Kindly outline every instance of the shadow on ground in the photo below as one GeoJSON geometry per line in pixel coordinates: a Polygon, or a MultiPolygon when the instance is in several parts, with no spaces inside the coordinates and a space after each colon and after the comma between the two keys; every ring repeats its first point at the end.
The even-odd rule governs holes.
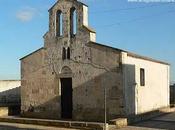
{"type": "Polygon", "coordinates": [[[0,126],[0,130],[36,130],[38,129],[30,128],[20,128],[15,126],[1,125],[0,126]]]}
{"type": "Polygon", "coordinates": [[[165,121],[161,121],[151,120],[147,120],[149,121],[145,121],[135,124],[131,125],[133,126],[140,127],[151,128],[162,129],[175,130],[175,122],[165,121]]]}

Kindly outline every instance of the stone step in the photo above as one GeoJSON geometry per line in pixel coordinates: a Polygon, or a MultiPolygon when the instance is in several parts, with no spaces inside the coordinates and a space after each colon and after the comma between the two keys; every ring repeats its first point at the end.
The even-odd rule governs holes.
{"type": "Polygon", "coordinates": [[[119,129],[120,128],[126,127],[128,125],[128,121],[127,118],[116,118],[118,119],[110,120],[110,124],[116,125],[114,126],[119,129]]]}
{"type": "Polygon", "coordinates": [[[119,129],[115,126],[117,125],[108,125],[108,130],[116,130],[119,129]]]}
{"type": "Polygon", "coordinates": [[[46,126],[53,126],[65,128],[79,128],[83,129],[81,128],[92,130],[103,130],[104,127],[104,123],[92,122],[85,122],[73,121],[69,121],[55,120],[39,119],[28,118],[14,117],[0,117],[0,122],[16,123],[25,124],[39,125],[46,126]]]}

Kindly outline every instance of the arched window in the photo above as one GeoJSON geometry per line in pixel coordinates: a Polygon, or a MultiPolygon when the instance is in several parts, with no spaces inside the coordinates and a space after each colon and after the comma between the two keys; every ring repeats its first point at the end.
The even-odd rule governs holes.
{"type": "Polygon", "coordinates": [[[56,14],[56,36],[62,36],[63,34],[63,15],[61,11],[59,9],[56,14]]]}
{"type": "Polygon", "coordinates": [[[66,50],[63,46],[62,55],[62,59],[65,60],[66,58],[66,50]]]}
{"type": "Polygon", "coordinates": [[[68,46],[67,51],[67,59],[70,59],[70,48],[68,46]]]}
{"type": "Polygon", "coordinates": [[[70,10],[70,23],[71,21],[70,26],[70,30],[71,36],[72,36],[76,35],[77,31],[77,13],[75,8],[73,6],[70,10]]]}

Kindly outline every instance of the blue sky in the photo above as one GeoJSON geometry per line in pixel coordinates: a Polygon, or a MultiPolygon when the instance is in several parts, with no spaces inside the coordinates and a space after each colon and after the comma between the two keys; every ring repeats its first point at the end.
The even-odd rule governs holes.
{"type": "MultiPolygon", "coordinates": [[[[143,55],[151,57],[157,59],[165,61],[171,64],[171,81],[175,81],[175,12],[175,3],[166,3],[157,2],[153,3],[135,2],[129,2],[126,0],[83,0],[83,2],[89,5],[89,25],[97,31],[97,42],[134,52],[143,55]]],[[[20,64],[19,59],[25,55],[43,46],[43,39],[42,37],[48,29],[48,9],[57,1],[55,0],[13,0],[14,1],[6,0],[0,0],[0,59],[1,59],[0,66],[0,79],[20,79],[20,64]]]]}

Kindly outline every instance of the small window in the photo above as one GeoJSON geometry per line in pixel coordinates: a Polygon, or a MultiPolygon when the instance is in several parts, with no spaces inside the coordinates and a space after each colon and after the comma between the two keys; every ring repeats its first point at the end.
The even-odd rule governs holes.
{"type": "Polygon", "coordinates": [[[145,86],[145,71],[142,67],[140,70],[140,86],[145,86]]]}
{"type": "Polygon", "coordinates": [[[77,13],[75,8],[74,7],[70,9],[70,20],[71,24],[70,25],[70,29],[71,37],[75,36],[77,32],[77,13]]]}
{"type": "Polygon", "coordinates": [[[67,48],[67,50],[64,46],[62,52],[62,58],[63,60],[70,59],[70,47],[67,48]]]}
{"type": "Polygon", "coordinates": [[[66,58],[66,50],[63,46],[62,55],[62,59],[65,60],[66,58]]]}
{"type": "Polygon", "coordinates": [[[61,11],[59,11],[61,10],[57,11],[56,16],[56,36],[62,36],[63,34],[63,15],[61,11]]]}
{"type": "Polygon", "coordinates": [[[67,51],[67,59],[70,59],[70,48],[68,46],[67,51]]]}

